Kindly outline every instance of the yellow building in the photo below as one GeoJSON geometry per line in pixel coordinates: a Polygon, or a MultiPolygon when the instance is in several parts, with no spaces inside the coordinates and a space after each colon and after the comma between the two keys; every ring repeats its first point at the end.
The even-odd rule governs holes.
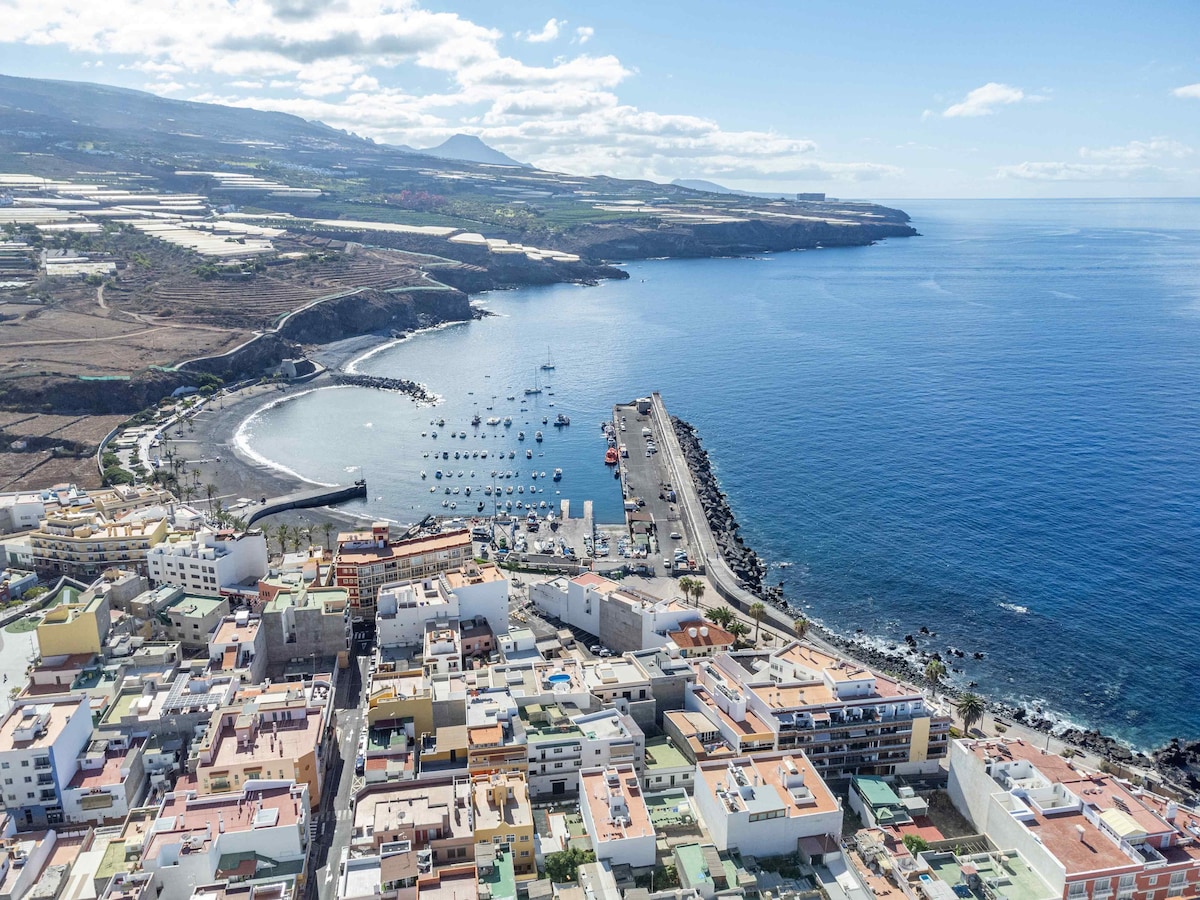
{"type": "Polygon", "coordinates": [[[309,682],[246,688],[238,693],[239,704],[219,709],[214,713],[207,730],[189,760],[189,769],[194,765],[198,792],[203,795],[243,790],[247,781],[258,779],[284,779],[308,786],[311,805],[315,808],[320,802],[323,772],[322,745],[326,737],[332,693],[332,678],[322,674],[309,682]]]}
{"type": "Polygon", "coordinates": [[[370,680],[367,718],[368,727],[381,727],[394,726],[411,719],[413,726],[413,735],[416,740],[434,731],[432,691],[420,670],[406,672],[376,672],[370,680]]]}
{"type": "Polygon", "coordinates": [[[520,882],[537,878],[537,871],[534,850],[534,825],[526,778],[522,773],[497,773],[490,775],[473,776],[472,781],[472,795],[474,815],[474,836],[476,845],[492,845],[495,849],[511,851],[516,879],[520,882]]]}
{"type": "Polygon", "coordinates": [[[48,611],[36,630],[39,651],[43,659],[60,656],[79,654],[95,655],[100,653],[110,625],[108,594],[89,590],[79,594],[67,585],[62,588],[65,595],[60,603],[48,611]]]}
{"type": "Polygon", "coordinates": [[[145,574],[147,554],[150,548],[164,539],[169,525],[167,517],[111,522],[99,513],[51,513],[29,537],[34,566],[38,572],[87,580],[99,576],[104,570],[115,566],[145,574]]]}

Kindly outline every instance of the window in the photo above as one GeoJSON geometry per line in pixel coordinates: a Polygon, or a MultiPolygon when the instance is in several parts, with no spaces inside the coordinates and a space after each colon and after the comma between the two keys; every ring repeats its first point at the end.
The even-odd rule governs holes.
{"type": "Polygon", "coordinates": [[[524,858],[529,856],[529,851],[527,850],[523,850],[520,852],[520,856],[524,858]]]}
{"type": "Polygon", "coordinates": [[[27,759],[22,759],[21,761],[21,765],[24,769],[29,767],[29,760],[27,759]]]}
{"type": "Polygon", "coordinates": [[[25,776],[24,779],[24,783],[31,783],[32,781],[32,777],[30,776],[25,776]]]}
{"type": "Polygon", "coordinates": [[[555,769],[560,769],[564,766],[563,762],[554,762],[554,765],[553,763],[555,769]]]}
{"type": "MultiPolygon", "coordinates": [[[[528,835],[524,834],[522,834],[519,839],[522,842],[528,842],[530,839],[528,835]]],[[[1182,876],[1182,873],[1179,874],[1182,876]]]]}
{"type": "Polygon", "coordinates": [[[1171,874],[1167,892],[1167,897],[1174,897],[1181,896],[1184,892],[1186,884],[1186,873],[1181,871],[1171,874]]]}
{"type": "Polygon", "coordinates": [[[1,764],[0,765],[0,769],[2,769],[6,770],[10,768],[10,763],[6,761],[1,764]]]}
{"type": "Polygon", "coordinates": [[[13,779],[11,778],[5,778],[4,783],[7,785],[12,785],[13,783],[13,779]]]}

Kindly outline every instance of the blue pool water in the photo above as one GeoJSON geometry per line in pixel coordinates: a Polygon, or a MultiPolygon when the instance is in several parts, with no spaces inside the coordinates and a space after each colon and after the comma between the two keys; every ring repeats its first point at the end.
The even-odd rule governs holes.
{"type": "Polygon", "coordinates": [[[360,512],[407,521],[423,511],[443,512],[444,482],[431,495],[434,468],[453,468],[456,486],[489,481],[496,450],[515,451],[503,463],[529,491],[529,469],[565,471],[561,483],[538,479],[536,499],[594,499],[601,520],[618,521],[622,511],[597,425],[615,402],[660,389],[670,410],[696,424],[749,543],[768,561],[792,563],[772,573],[809,615],[837,629],[895,640],[926,625],[939,634],[922,646],[985,652],[961,674],[991,693],[1028,702],[1146,746],[1176,734],[1200,736],[1194,677],[1200,670],[1200,399],[1200,201],[963,201],[902,203],[924,236],[863,248],[780,254],[757,259],[643,262],[627,266],[631,279],[590,288],[559,285],[481,297],[497,316],[422,335],[363,360],[360,371],[416,378],[446,398],[434,411],[399,396],[349,388],[313,392],[252,419],[244,436],[255,451],[315,481],[341,482],[350,466],[362,466],[373,496],[360,512]],[[431,461],[437,449],[491,449],[490,461],[431,461]],[[481,426],[479,439],[467,423],[474,413],[515,417],[512,428],[481,426]],[[447,420],[436,441],[419,436],[436,416],[447,420]],[[520,407],[536,376],[551,387],[520,407]],[[573,419],[568,429],[541,425],[561,411],[573,419]],[[541,372],[549,349],[556,369],[541,372]]]}

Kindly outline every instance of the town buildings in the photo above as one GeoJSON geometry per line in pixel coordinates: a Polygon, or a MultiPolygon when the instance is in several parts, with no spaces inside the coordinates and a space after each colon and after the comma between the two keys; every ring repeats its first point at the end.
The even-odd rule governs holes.
{"type": "Polygon", "coordinates": [[[146,574],[155,585],[166,584],[182,587],[191,594],[215,597],[238,593],[242,583],[249,579],[255,581],[267,575],[268,554],[266,541],[261,531],[256,530],[244,532],[202,530],[198,531],[170,531],[146,553],[146,574]]]}
{"type": "Polygon", "coordinates": [[[469,531],[465,529],[392,541],[387,523],[375,523],[370,530],[339,533],[337,550],[333,562],[333,584],[347,590],[352,617],[368,622],[374,622],[378,592],[385,584],[411,582],[460,568],[472,559],[472,545],[469,531]]]}

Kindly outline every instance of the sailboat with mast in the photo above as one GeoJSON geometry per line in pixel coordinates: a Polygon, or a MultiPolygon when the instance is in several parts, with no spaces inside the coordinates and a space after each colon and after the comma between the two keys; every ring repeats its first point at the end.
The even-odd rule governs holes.
{"type": "Polygon", "coordinates": [[[555,370],[555,364],[549,347],[548,346],[546,362],[541,365],[541,371],[551,371],[555,370]]]}
{"type": "Polygon", "coordinates": [[[534,395],[538,395],[542,393],[542,390],[538,374],[538,370],[535,369],[534,387],[524,389],[524,394],[527,396],[534,395]]]}

